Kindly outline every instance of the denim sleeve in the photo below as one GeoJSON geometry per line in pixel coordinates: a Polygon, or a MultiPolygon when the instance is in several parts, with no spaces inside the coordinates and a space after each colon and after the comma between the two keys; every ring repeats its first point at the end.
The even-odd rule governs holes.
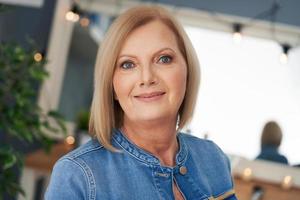
{"type": "MultiPolygon", "coordinates": [[[[229,176],[231,184],[233,189],[234,189],[234,183],[232,174],[231,169],[231,165],[229,157],[228,157],[218,145],[213,142],[211,142],[215,145],[219,152],[222,156],[224,158],[225,164],[226,165],[230,178],[229,176]]],[[[231,195],[228,197],[224,199],[226,200],[237,200],[236,194],[235,193],[231,195]]]]}
{"type": "Polygon", "coordinates": [[[45,200],[82,200],[87,199],[86,194],[88,189],[87,186],[87,181],[85,176],[84,171],[80,165],[76,161],[66,158],[58,161],[55,165],[52,172],[50,182],[47,189],[45,196],[45,200]]]}

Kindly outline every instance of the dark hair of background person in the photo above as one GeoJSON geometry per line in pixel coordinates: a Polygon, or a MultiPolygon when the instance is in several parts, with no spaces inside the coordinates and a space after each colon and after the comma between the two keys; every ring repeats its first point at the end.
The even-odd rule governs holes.
{"type": "Polygon", "coordinates": [[[273,121],[270,121],[266,123],[263,129],[261,137],[261,147],[264,146],[268,145],[273,146],[278,148],[280,146],[282,139],[282,131],[277,122],[273,121]]]}

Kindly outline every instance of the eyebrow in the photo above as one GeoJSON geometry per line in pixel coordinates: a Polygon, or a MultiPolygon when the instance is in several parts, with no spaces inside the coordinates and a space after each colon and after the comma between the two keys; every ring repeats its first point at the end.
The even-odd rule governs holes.
{"type": "MultiPolygon", "coordinates": [[[[165,47],[155,52],[154,55],[156,55],[162,52],[162,51],[169,50],[175,53],[176,52],[172,49],[168,47],[165,47]]],[[[118,60],[123,57],[129,57],[136,58],[136,56],[128,54],[123,54],[125,55],[120,55],[118,58],[118,60]]]]}

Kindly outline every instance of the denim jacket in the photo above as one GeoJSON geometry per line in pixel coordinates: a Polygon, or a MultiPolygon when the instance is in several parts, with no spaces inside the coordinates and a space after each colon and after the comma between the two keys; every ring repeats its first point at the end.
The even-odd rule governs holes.
{"type": "Polygon", "coordinates": [[[155,200],[174,200],[172,185],[176,183],[183,197],[187,200],[209,200],[218,199],[235,200],[237,199],[234,193],[229,161],[225,154],[221,151],[219,147],[209,140],[203,140],[190,135],[179,133],[177,136],[180,148],[176,156],[176,166],[172,167],[162,166],[158,158],[138,147],[127,139],[119,130],[115,130],[112,139],[112,145],[122,152],[112,152],[106,149],[94,138],[86,144],[69,153],[60,159],[54,166],[50,182],[45,195],[45,200],[155,200]]]}

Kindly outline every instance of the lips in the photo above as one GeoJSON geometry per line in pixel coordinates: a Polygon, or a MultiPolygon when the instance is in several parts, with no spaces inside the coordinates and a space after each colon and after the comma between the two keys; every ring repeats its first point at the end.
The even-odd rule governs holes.
{"type": "Polygon", "coordinates": [[[134,96],[134,97],[142,99],[148,99],[155,98],[161,96],[165,94],[165,92],[158,91],[156,92],[144,93],[134,96]]]}

